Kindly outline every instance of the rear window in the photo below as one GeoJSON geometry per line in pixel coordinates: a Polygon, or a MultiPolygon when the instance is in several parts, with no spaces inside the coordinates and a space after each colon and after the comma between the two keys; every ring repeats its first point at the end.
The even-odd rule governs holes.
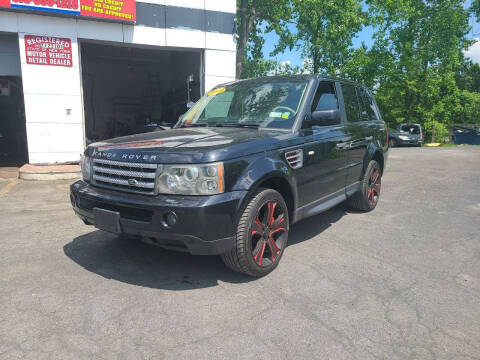
{"type": "Polygon", "coordinates": [[[412,134],[416,134],[416,135],[420,134],[421,130],[419,126],[417,125],[403,125],[400,127],[400,131],[405,132],[412,134]]]}

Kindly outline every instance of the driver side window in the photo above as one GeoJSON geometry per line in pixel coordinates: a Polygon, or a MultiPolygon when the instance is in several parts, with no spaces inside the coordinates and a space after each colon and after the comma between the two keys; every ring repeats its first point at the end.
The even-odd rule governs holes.
{"type": "Polygon", "coordinates": [[[339,109],[337,96],[335,89],[335,83],[328,81],[322,81],[319,85],[313,101],[311,111],[332,110],[337,110],[339,109]]]}

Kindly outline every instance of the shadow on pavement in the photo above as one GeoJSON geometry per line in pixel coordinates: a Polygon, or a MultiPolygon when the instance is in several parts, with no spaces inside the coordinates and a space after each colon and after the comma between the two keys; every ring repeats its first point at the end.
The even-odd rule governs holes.
{"type": "MultiPolygon", "coordinates": [[[[139,241],[120,238],[102,231],[95,231],[78,237],[64,246],[64,253],[75,262],[87,270],[103,277],[134,285],[151,288],[180,291],[217,286],[219,281],[233,283],[243,283],[255,280],[233,272],[225,267],[219,256],[195,256],[185,253],[166,250],[145,244],[139,241]]],[[[297,223],[291,227],[289,239],[289,247],[317,236],[346,214],[342,207],[337,207],[324,213],[297,223]]],[[[285,255],[288,256],[288,249],[285,255]]]]}

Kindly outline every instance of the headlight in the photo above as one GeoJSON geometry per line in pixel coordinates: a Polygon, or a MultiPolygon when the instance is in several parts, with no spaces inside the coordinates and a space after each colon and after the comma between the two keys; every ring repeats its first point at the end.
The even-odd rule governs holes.
{"type": "Polygon", "coordinates": [[[163,170],[157,180],[157,190],[159,194],[171,194],[194,195],[210,195],[224,193],[223,163],[217,163],[205,165],[164,165],[163,170]]]}
{"type": "Polygon", "coordinates": [[[407,136],[399,136],[399,139],[404,140],[409,140],[409,137],[407,136]]]}
{"type": "Polygon", "coordinates": [[[88,182],[92,181],[91,180],[91,160],[88,156],[82,155],[81,158],[80,163],[83,179],[84,180],[88,182]]]}

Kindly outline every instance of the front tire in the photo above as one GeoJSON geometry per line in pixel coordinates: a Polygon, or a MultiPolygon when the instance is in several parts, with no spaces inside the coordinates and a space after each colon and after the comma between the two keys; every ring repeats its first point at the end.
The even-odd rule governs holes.
{"type": "Polygon", "coordinates": [[[379,200],[381,189],[381,179],[382,175],[380,166],[376,160],[371,160],[365,172],[361,181],[361,189],[348,199],[347,203],[350,208],[366,212],[372,211],[377,205],[379,200]]]}
{"type": "Polygon", "coordinates": [[[223,262],[232,270],[254,277],[261,277],[267,275],[275,269],[280,261],[287,244],[289,228],[289,223],[288,210],[285,202],[281,194],[274,190],[270,189],[261,189],[256,192],[248,203],[240,218],[237,228],[235,244],[231,251],[225,254],[221,255],[223,262]]]}

